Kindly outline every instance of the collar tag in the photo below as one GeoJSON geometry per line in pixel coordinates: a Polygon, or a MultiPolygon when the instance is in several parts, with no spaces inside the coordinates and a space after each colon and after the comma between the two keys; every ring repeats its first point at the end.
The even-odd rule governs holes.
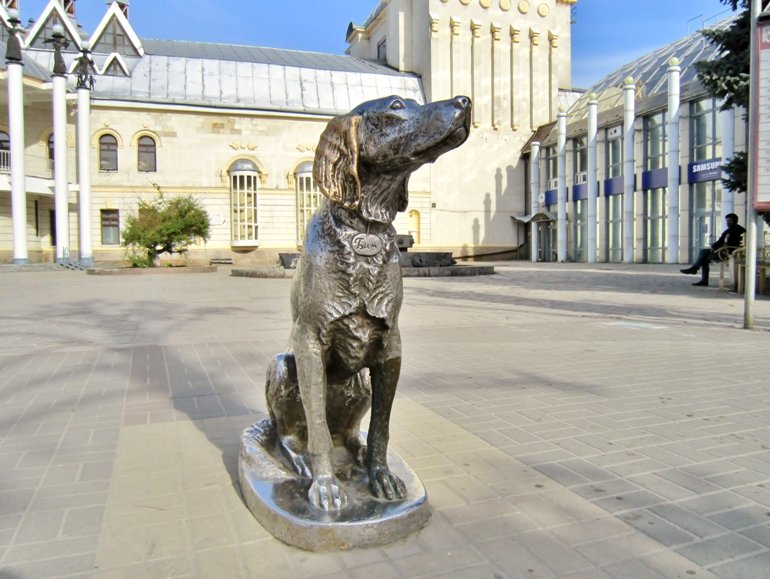
{"type": "Polygon", "coordinates": [[[379,236],[367,233],[359,233],[352,238],[350,244],[353,251],[357,254],[363,256],[373,256],[379,253],[383,247],[383,243],[379,236]]]}

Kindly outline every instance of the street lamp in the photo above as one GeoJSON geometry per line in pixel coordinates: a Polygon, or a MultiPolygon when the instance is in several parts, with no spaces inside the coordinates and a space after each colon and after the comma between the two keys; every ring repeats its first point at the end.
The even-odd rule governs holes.
{"type": "Polygon", "coordinates": [[[75,70],[77,74],[77,88],[93,89],[95,82],[94,77],[95,69],[91,55],[90,48],[91,48],[89,40],[83,40],[81,43],[81,55],[77,61],[77,65],[75,70]]]}
{"type": "Polygon", "coordinates": [[[6,60],[14,62],[21,62],[22,60],[21,43],[18,36],[20,31],[20,25],[19,12],[15,9],[8,10],[8,22],[10,25],[8,28],[9,36],[7,41],[6,56],[6,60]]]}
{"type": "Polygon", "coordinates": [[[51,44],[54,49],[54,58],[53,75],[66,75],[67,71],[66,65],[62,56],[62,50],[67,48],[69,46],[69,42],[64,35],[64,29],[62,25],[57,23],[52,28],[51,38],[44,41],[47,44],[51,44]]]}

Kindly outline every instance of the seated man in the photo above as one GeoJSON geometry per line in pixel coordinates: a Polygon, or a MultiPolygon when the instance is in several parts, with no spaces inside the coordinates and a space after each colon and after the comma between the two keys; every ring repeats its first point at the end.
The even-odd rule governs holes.
{"type": "Polygon", "coordinates": [[[716,258],[716,252],[723,247],[727,247],[730,254],[741,245],[742,237],[746,230],[738,224],[738,215],[731,213],[725,216],[727,225],[727,229],[723,232],[717,241],[712,244],[710,248],[705,248],[701,250],[697,258],[691,267],[680,270],[682,273],[694,275],[700,268],[702,277],[701,281],[694,283],[693,286],[708,286],[709,272],[709,263],[716,258]]]}

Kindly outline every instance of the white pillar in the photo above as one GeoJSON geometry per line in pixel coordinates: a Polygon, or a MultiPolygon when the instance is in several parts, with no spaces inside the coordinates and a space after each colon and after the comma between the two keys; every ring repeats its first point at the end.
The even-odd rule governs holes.
{"type": "Polygon", "coordinates": [[[13,264],[28,264],[26,188],[24,118],[23,89],[23,66],[21,61],[8,60],[7,65],[9,109],[9,124],[11,179],[11,195],[13,238],[13,264]]]}
{"type": "Polygon", "coordinates": [[[86,87],[79,87],[77,91],[78,97],[78,113],[77,117],[78,129],[78,171],[79,193],[79,259],[81,264],[88,266],[93,265],[91,210],[90,155],[90,89],[86,87]]]}
{"type": "Polygon", "coordinates": [[[680,186],[680,71],[679,60],[674,56],[669,62],[668,75],[668,164],[667,196],[668,200],[667,207],[667,263],[679,263],[679,237],[680,221],[679,208],[680,186]]]}
{"type": "Polygon", "coordinates": [[[557,223],[557,260],[564,263],[567,259],[567,202],[566,179],[566,111],[560,110],[557,115],[557,200],[558,204],[557,223]]]}
{"type": "Polygon", "coordinates": [[[589,94],[588,109],[587,132],[587,216],[586,220],[587,232],[587,263],[595,263],[597,259],[597,200],[598,190],[597,157],[598,111],[598,104],[595,93],[589,94]]]}
{"type": "MultiPolygon", "coordinates": [[[[735,109],[733,107],[720,111],[720,119],[722,131],[722,146],[723,152],[722,161],[723,163],[731,159],[735,153],[735,109]]],[[[726,187],[722,191],[721,218],[720,224],[724,224],[726,215],[734,212],[734,192],[726,187]]],[[[726,172],[722,175],[726,177],[726,172]]]]}
{"type": "Polygon", "coordinates": [[[624,184],[623,205],[623,263],[634,263],[634,170],[635,165],[634,152],[635,86],[633,78],[629,76],[624,81],[623,87],[624,99],[624,145],[623,180],[624,184]]]}
{"type": "MultiPolygon", "coordinates": [[[[540,181],[540,168],[539,164],[540,158],[540,143],[536,141],[531,144],[530,161],[530,181],[531,203],[531,215],[534,217],[540,210],[540,197],[541,192],[540,181]]],[[[533,219],[530,223],[530,232],[531,262],[538,262],[539,241],[538,236],[538,225],[533,219]]]]}
{"type": "Polygon", "coordinates": [[[56,263],[66,263],[69,258],[69,229],[68,206],[67,159],[66,118],[66,77],[62,74],[54,74],[53,79],[53,114],[54,136],[54,202],[56,218],[56,263]]]}

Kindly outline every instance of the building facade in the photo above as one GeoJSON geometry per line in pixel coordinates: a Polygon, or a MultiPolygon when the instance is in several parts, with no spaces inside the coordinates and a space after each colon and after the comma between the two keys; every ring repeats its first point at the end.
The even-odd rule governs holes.
{"type": "Polygon", "coordinates": [[[11,17],[19,1],[0,0],[3,58],[8,64],[0,81],[0,261],[122,260],[121,233],[126,217],[136,212],[138,202],[163,195],[191,194],[202,202],[212,222],[210,239],[191,248],[192,258],[230,257],[241,264],[274,263],[279,251],[295,251],[302,243],[305,223],[319,200],[311,171],[316,142],[329,119],[373,98],[396,94],[423,103],[465,93],[474,100],[474,129],[467,143],[410,178],[410,207],[396,220],[397,231],[414,235],[417,248],[451,250],[457,255],[509,257],[526,248],[527,230],[510,218],[527,211],[527,168],[519,153],[534,129],[551,119],[559,103],[559,90],[570,88],[570,6],[576,0],[386,0],[378,3],[367,23],[348,27],[349,54],[344,56],[255,47],[144,39],[131,26],[129,0],[110,2],[97,29],[85,32],[78,24],[76,0],[51,0],[35,21],[23,30],[11,17]],[[59,36],[64,72],[51,75],[55,68],[54,31],[59,36]],[[20,61],[6,50],[13,27],[21,49],[20,61]],[[78,74],[84,56],[92,65],[85,84],[78,74]],[[23,178],[14,178],[13,163],[23,156],[23,178]],[[56,102],[57,87],[64,87],[62,103],[56,102]]]}
{"type": "Polygon", "coordinates": [[[721,165],[737,152],[746,150],[747,128],[743,109],[721,110],[721,102],[710,96],[698,80],[694,62],[715,58],[715,50],[698,31],[620,68],[594,85],[570,107],[557,114],[557,122],[542,126],[524,149],[538,178],[530,179],[530,210],[522,220],[530,223],[533,243],[530,259],[542,261],[594,261],[640,263],[686,263],[694,259],[701,249],[713,243],[725,228],[725,214],[736,213],[744,224],[746,216],[746,195],[738,195],[723,186],[721,165]]]}

